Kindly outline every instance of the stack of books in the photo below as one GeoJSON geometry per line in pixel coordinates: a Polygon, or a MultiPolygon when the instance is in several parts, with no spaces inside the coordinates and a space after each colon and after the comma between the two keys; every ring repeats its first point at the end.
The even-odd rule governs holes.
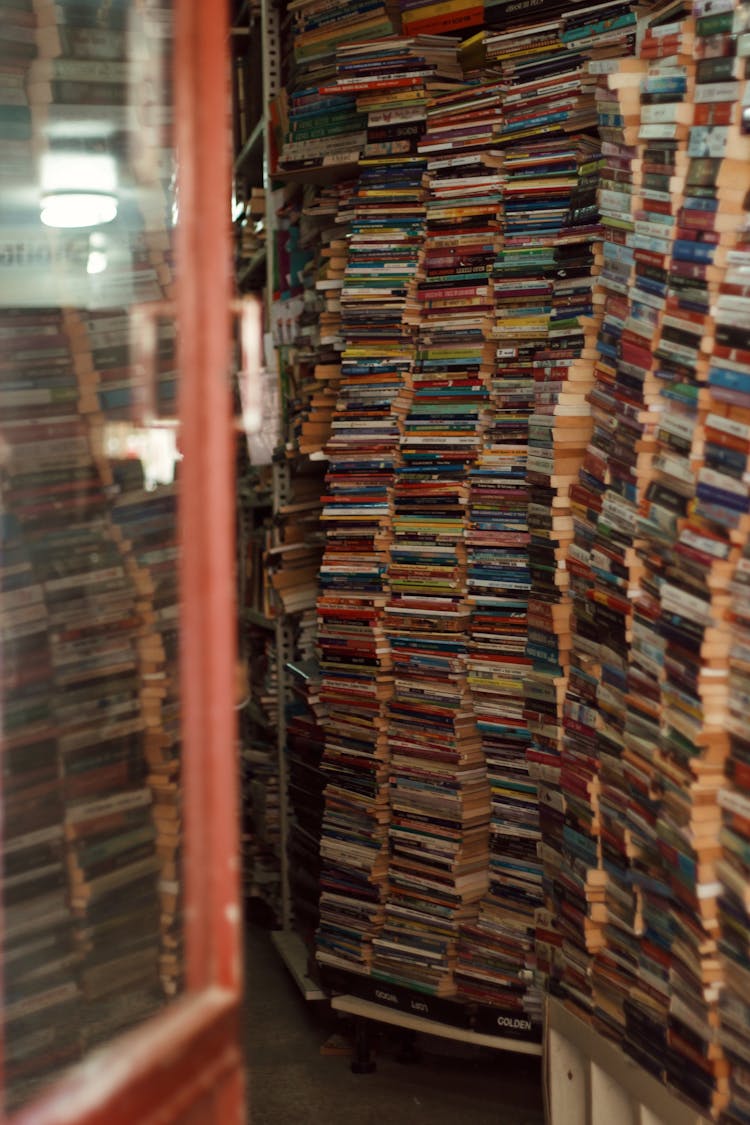
{"type": "Polygon", "coordinates": [[[337,0],[333,5],[327,0],[293,0],[287,9],[292,18],[293,63],[289,94],[284,107],[282,128],[284,132],[278,166],[280,170],[291,172],[355,164],[366,141],[365,119],[355,106],[355,91],[337,90],[335,98],[325,88],[334,76],[336,51],[342,44],[374,40],[393,34],[397,29],[397,22],[380,0],[356,8],[347,0],[337,0]]]}
{"type": "Polygon", "coordinates": [[[320,468],[316,463],[307,462],[295,472],[289,500],[280,506],[277,513],[279,529],[277,543],[266,550],[265,565],[281,612],[288,615],[311,614],[315,607],[318,591],[318,578],[324,538],[319,522],[321,509],[320,495],[323,485],[320,468]]]}
{"type": "Polygon", "coordinates": [[[303,203],[302,215],[316,224],[315,281],[316,303],[315,322],[316,330],[315,345],[309,357],[311,371],[309,399],[302,415],[297,444],[301,453],[320,455],[330,436],[332,418],[338,392],[340,373],[340,354],[344,346],[341,330],[341,308],[340,295],[348,254],[349,210],[357,180],[341,180],[334,185],[310,190],[303,203]]]}
{"type": "MultiPolygon", "coordinates": [[[[429,623],[442,604],[443,623],[433,621],[433,638],[451,625],[442,651],[424,638],[421,670],[417,652],[410,654],[408,637],[392,636],[394,660],[409,653],[411,664],[404,661],[401,695],[422,691],[420,681],[442,668],[444,695],[450,688],[454,696],[454,714],[466,727],[458,740],[453,730],[450,745],[460,752],[446,779],[462,802],[463,841],[453,845],[454,901],[450,911],[443,906],[443,956],[448,964],[456,963],[455,985],[463,996],[490,991],[487,941],[482,942],[482,967],[474,954],[477,905],[487,887],[487,826],[490,810],[483,742],[477,728],[473,694],[468,691],[482,673],[467,646],[474,589],[481,582],[474,552],[466,549],[473,479],[487,447],[483,431],[489,398],[490,371],[483,325],[493,308],[489,277],[495,254],[501,206],[499,173],[485,157],[500,110],[501,90],[492,82],[479,87],[465,87],[437,96],[428,108],[426,127],[418,149],[426,156],[427,220],[423,252],[414,297],[406,318],[418,331],[413,406],[405,423],[403,484],[397,485],[396,543],[392,551],[392,591],[401,595],[389,607],[395,624],[410,584],[415,599],[421,586],[422,617],[429,623]],[[469,863],[470,880],[460,876],[469,863]],[[399,520],[399,492],[404,513],[399,520]]],[[[494,668],[485,679],[495,688],[494,668]]]]}
{"type": "Polygon", "coordinates": [[[272,620],[282,620],[287,646],[286,655],[298,663],[314,659],[317,583],[324,538],[319,523],[322,482],[319,465],[280,450],[272,473],[279,474],[284,502],[277,506],[275,531],[262,524],[259,531],[265,542],[260,572],[268,584],[271,597],[266,616],[248,615],[250,631],[246,644],[248,653],[249,695],[241,707],[241,727],[243,734],[242,766],[244,787],[249,799],[245,803],[243,824],[244,882],[246,899],[260,899],[273,917],[281,917],[281,806],[277,747],[274,733],[278,724],[280,651],[268,627],[272,620]]]}
{"type": "MultiPolygon", "coordinates": [[[[318,961],[366,972],[370,964],[372,939],[382,921],[387,863],[387,744],[385,728],[385,704],[391,689],[388,652],[382,625],[390,500],[397,435],[392,432],[387,411],[370,418],[370,432],[353,431],[349,449],[344,437],[333,439],[328,448],[330,459],[322,517],[328,539],[321,567],[318,606],[318,637],[321,648],[321,700],[325,708],[324,722],[325,742],[321,767],[327,782],[320,843],[321,865],[320,923],[316,936],[318,961]]],[[[357,382],[347,373],[345,360],[340,402],[357,402],[357,382]]]]}
{"type": "Polygon", "coordinates": [[[258,287],[258,280],[265,266],[266,256],[266,208],[265,189],[261,187],[252,187],[246,198],[239,201],[240,211],[234,225],[235,235],[235,268],[238,278],[238,285],[243,289],[253,289],[258,287]]]}
{"type": "MultiPolygon", "coordinates": [[[[741,805],[733,810],[723,774],[736,777],[733,747],[738,714],[742,712],[742,644],[737,627],[743,616],[743,550],[747,535],[750,498],[747,481],[747,398],[733,397],[722,380],[746,377],[749,355],[746,325],[746,291],[742,282],[748,263],[748,141],[742,119],[744,61],[736,57],[746,15],[703,2],[695,6],[695,104],[688,140],[689,164],[682,207],[677,213],[673,259],[673,290],[667,302],[662,331],[686,372],[681,381],[698,393],[689,400],[695,416],[690,463],[693,489],[670,561],[661,569],[660,602],[665,646],[662,694],[665,720],[659,770],[664,777],[665,817],[658,839],[678,903],[670,980],[669,1040],[678,1056],[667,1076],[706,1106],[724,1105],[729,1094],[734,1121],[747,1109],[747,1058],[732,1038],[732,1022],[748,996],[741,972],[748,964],[747,914],[730,882],[717,904],[717,800],[724,808],[722,870],[731,877],[732,860],[744,845],[741,805]],[[717,1036],[701,1023],[713,1020],[722,980],[715,945],[717,912],[726,964],[725,1004],[730,1060],[733,1064],[729,1091],[717,1036]],[[680,1064],[690,1049],[695,1067],[687,1084],[680,1064]],[[700,640],[701,663],[687,644],[686,632],[700,640]],[[675,878],[675,857],[684,876],[675,878]]],[[[656,460],[660,468],[671,466],[669,447],[656,460]]],[[[689,478],[676,467],[675,477],[684,488],[689,478]]]]}
{"type": "Polygon", "coordinates": [[[383,111],[404,112],[426,106],[429,95],[443,88],[449,88],[463,78],[457,54],[458,40],[450,36],[418,35],[413,37],[393,36],[376,41],[344,43],[336,49],[336,80],[322,87],[321,92],[329,96],[334,94],[347,98],[354,95],[358,112],[367,114],[366,127],[368,145],[374,142],[373,130],[386,123],[380,116],[383,111]]]}
{"type": "Polygon", "coordinates": [[[366,141],[365,117],[357,112],[355,96],[345,97],[320,94],[317,87],[305,87],[292,95],[289,102],[288,127],[279,162],[279,170],[285,172],[309,169],[339,163],[347,164],[355,162],[366,141]]]}
{"type": "Polygon", "coordinates": [[[88,416],[96,407],[90,357],[67,332],[63,314],[29,314],[30,331],[43,327],[44,348],[31,348],[15,396],[15,408],[22,408],[30,426],[34,411],[42,409],[45,429],[60,421],[59,437],[49,445],[47,460],[40,452],[38,435],[34,447],[17,446],[17,466],[26,475],[32,471],[22,521],[28,535],[35,573],[44,595],[51,670],[50,703],[54,719],[66,843],[69,896],[75,922],[78,977],[87,1005],[83,1042],[92,1042],[151,1010],[157,1001],[157,961],[159,930],[154,831],[150,809],[151,795],[144,782],[143,710],[137,648],[140,623],[138,593],[110,522],[107,489],[112,483],[111,472],[90,441],[88,416]],[[127,988],[128,997],[120,1002],[113,994],[127,988]],[[133,941],[134,919],[140,937],[133,941]]]}
{"type": "Polygon", "coordinates": [[[563,858],[568,883],[574,883],[576,914],[569,914],[575,926],[566,936],[562,991],[569,1000],[593,1015],[601,1029],[624,1025],[623,994],[617,988],[632,963],[627,951],[636,926],[636,891],[625,869],[630,830],[637,829],[637,817],[628,817],[627,783],[623,783],[625,726],[638,718],[627,692],[631,599],[639,592],[633,568],[639,473],[647,468],[650,447],[644,429],[655,394],[648,353],[649,282],[640,287],[636,226],[640,207],[641,162],[638,148],[638,88],[646,63],[595,59],[588,70],[596,82],[596,100],[604,159],[599,197],[605,241],[600,287],[604,317],[597,342],[596,383],[590,394],[594,426],[578,481],[571,488],[575,533],[569,564],[574,607],[572,660],[566,698],[564,758],[578,771],[578,792],[568,787],[563,858]],[[640,378],[635,369],[637,358],[644,364],[640,378]]]}
{"type": "Polygon", "coordinates": [[[491,792],[489,894],[482,900],[477,925],[462,927],[458,951],[457,982],[461,996],[519,1010],[527,987],[519,975],[527,963],[533,938],[533,908],[516,877],[523,865],[535,867],[539,832],[534,810],[535,787],[530,781],[525,757],[530,738],[523,716],[522,678],[526,667],[527,598],[529,589],[526,465],[529,414],[534,396],[530,356],[522,341],[494,341],[491,337],[496,311],[506,297],[510,306],[522,295],[513,279],[503,284],[491,279],[504,232],[503,177],[495,155],[488,155],[494,134],[501,128],[504,86],[486,80],[476,100],[492,106],[488,113],[477,112],[478,163],[494,167],[494,191],[499,192],[493,217],[479,232],[478,252],[490,287],[481,311],[482,354],[481,373],[489,394],[489,411],[479,456],[469,471],[467,600],[471,609],[468,643],[468,676],[491,792]]]}
{"type": "Polygon", "coordinates": [[[464,544],[468,470],[478,454],[486,392],[480,373],[482,357],[482,301],[487,304],[486,264],[465,273],[443,243],[454,234],[480,229],[494,219],[499,202],[497,175],[462,159],[460,140],[444,138],[440,128],[450,121],[456,131],[468,113],[468,99],[459,97],[449,108],[428,107],[428,121],[418,149],[432,153],[424,176],[426,220],[419,265],[411,285],[406,320],[413,323],[416,334],[411,400],[404,422],[394,493],[393,541],[388,572],[390,596],[385,618],[394,668],[394,693],[389,708],[391,842],[386,924],[376,943],[373,974],[445,995],[454,991],[452,975],[459,924],[476,915],[476,903],[486,889],[488,796],[485,771],[466,681],[466,556],[464,544]]]}
{"type": "Polygon", "coordinates": [[[290,818],[287,848],[288,852],[291,904],[296,930],[311,949],[319,919],[320,873],[320,842],[325,779],[320,767],[324,740],[323,707],[320,698],[321,679],[319,665],[313,660],[287,662],[286,671],[291,680],[291,696],[286,711],[286,745],[290,818]]]}
{"type": "Polygon", "coordinates": [[[533,988],[522,994],[536,965],[528,942],[543,904],[543,858],[555,857],[555,839],[546,840],[547,854],[541,849],[540,784],[558,782],[562,694],[566,660],[563,554],[571,528],[566,495],[579,463],[587,432],[581,380],[585,377],[586,317],[590,317],[593,255],[589,244],[596,233],[594,199],[597,151],[594,141],[573,131],[586,125],[589,99],[583,87],[583,59],[563,44],[559,19],[528,16],[522,24],[488,33],[485,40],[488,64],[500,69],[507,88],[494,139],[503,180],[503,239],[493,272],[494,312],[491,333],[498,355],[498,387],[506,365],[522,411],[510,410],[508,421],[522,439],[518,499],[526,502],[517,543],[519,590],[526,637],[513,661],[512,678],[520,689],[512,703],[514,725],[488,764],[497,788],[498,847],[491,867],[498,873],[494,894],[505,915],[506,936],[515,930],[520,938],[514,965],[516,996],[538,1020],[540,998],[533,988]]]}
{"type": "Polygon", "coordinates": [[[255,627],[251,622],[245,642],[247,653],[248,698],[242,702],[239,712],[241,743],[241,780],[243,796],[242,829],[243,895],[245,902],[255,898],[264,904],[264,910],[277,921],[281,916],[281,897],[278,804],[278,750],[276,734],[278,719],[278,654],[274,634],[261,626],[255,627]],[[268,802],[276,809],[276,821],[266,815],[265,790],[271,794],[268,802]]]}
{"type": "MultiPolygon", "coordinates": [[[[725,783],[717,798],[723,814],[720,838],[722,853],[717,872],[723,889],[719,902],[720,947],[724,984],[720,1000],[720,1043],[731,1064],[728,1105],[724,1112],[727,1122],[738,1123],[749,1114],[748,1082],[750,1078],[749,992],[750,950],[748,927],[750,916],[748,845],[750,818],[750,752],[747,733],[748,652],[748,573],[747,513],[738,507],[743,501],[734,483],[734,505],[705,490],[717,482],[704,479],[697,486],[700,507],[708,502],[733,545],[730,557],[734,563],[728,618],[730,633],[727,730],[729,738],[725,783]]],[[[742,155],[736,132],[743,110],[735,98],[743,86],[735,80],[746,76],[750,45],[747,33],[748,8],[741,4],[733,15],[732,37],[724,25],[715,42],[723,44],[723,52],[698,63],[698,80],[705,74],[711,86],[710,108],[719,114],[718,125],[727,120],[733,126],[728,143],[728,177],[721,168],[712,187],[710,183],[711,164],[706,165],[707,213],[713,212],[713,230],[730,225],[736,238],[727,256],[713,309],[716,325],[716,341],[723,339],[708,368],[709,395],[701,391],[710,412],[704,421],[704,463],[712,470],[726,476],[746,481],[750,431],[750,351],[746,337],[746,304],[748,291],[744,281],[748,263],[748,180],[745,162],[738,167],[733,158],[742,155]]],[[[711,559],[723,559],[724,542],[720,553],[712,544],[711,559]]],[[[703,47],[704,56],[708,56],[709,39],[703,47]]],[[[706,25],[698,21],[699,35],[706,25]]]]}
{"type": "MultiPolygon", "coordinates": [[[[311,185],[302,190],[294,183],[281,186],[272,193],[270,205],[274,210],[273,237],[268,245],[273,259],[270,267],[273,284],[271,331],[277,352],[279,383],[283,390],[283,400],[278,409],[283,427],[283,438],[293,449],[298,446],[314,389],[311,371],[319,350],[319,322],[321,299],[315,288],[318,250],[318,222],[314,218],[308,231],[303,231],[303,209],[305,204],[312,205],[316,198],[316,189],[311,185]]],[[[272,440],[264,461],[272,460],[274,442],[278,442],[280,435],[276,435],[272,440]]]]}
{"type": "MultiPolygon", "coordinates": [[[[321,518],[327,537],[319,578],[318,621],[325,737],[322,768],[327,780],[321,842],[321,892],[317,952],[318,961],[367,972],[371,961],[372,939],[382,921],[387,861],[387,747],[384,709],[391,690],[390,657],[382,624],[394,470],[398,445],[398,423],[394,409],[403,399],[403,370],[409,365],[409,352],[399,337],[400,307],[386,288],[368,287],[366,265],[378,243],[378,228],[369,242],[370,223],[355,213],[350,253],[341,295],[343,350],[339,393],[326,452],[329,458],[321,518]]],[[[390,232],[385,226],[379,240],[385,242],[390,232]]]]}
{"type": "Polygon", "coordinates": [[[0,65],[2,69],[2,81],[0,85],[0,137],[2,141],[4,157],[0,171],[0,186],[6,191],[26,187],[35,180],[36,168],[32,151],[31,115],[27,85],[32,61],[37,55],[36,34],[36,20],[32,3],[28,0],[9,9],[0,32],[0,65]]]}
{"type": "MultiPolygon", "coordinates": [[[[636,598],[633,631],[638,633],[639,661],[627,678],[634,721],[625,721],[626,740],[636,754],[624,775],[633,795],[632,816],[646,842],[639,864],[635,922],[640,940],[638,988],[624,1002],[627,1049],[647,1066],[657,1056],[660,1073],[707,1109],[717,1102],[724,1081],[709,1009],[715,985],[714,895],[704,846],[706,823],[701,807],[720,782],[720,761],[709,750],[700,729],[715,719],[701,699],[703,677],[691,654],[703,648],[703,633],[711,618],[710,594],[683,552],[701,528],[689,518],[694,479],[698,384],[702,380],[710,294],[703,284],[685,286],[681,279],[684,254],[702,256],[703,234],[681,230],[698,168],[691,159],[704,127],[690,124],[699,112],[695,82],[693,21],[676,12],[669,22],[653,21],[642,37],[640,52],[650,69],[642,83],[639,142],[643,157],[642,209],[636,211],[633,238],[638,260],[655,270],[666,269],[665,286],[656,272],[638,283],[638,297],[621,344],[628,374],[645,386],[645,405],[659,412],[652,457],[643,478],[636,531],[642,595],[636,598]],[[653,378],[642,371],[653,372],[659,384],[659,397],[653,402],[653,378]],[[658,741],[645,743],[643,736],[658,733],[658,741]]],[[[618,955],[633,945],[616,930],[618,955]]]]}
{"type": "MultiPolygon", "coordinates": [[[[677,150],[677,159],[660,157],[670,178],[672,208],[664,240],[669,259],[668,289],[650,341],[663,391],[653,470],[646,490],[639,530],[643,538],[644,586],[658,603],[654,627],[660,644],[659,694],[660,745],[653,759],[655,787],[661,798],[655,836],[670,905],[668,977],[660,1000],[667,1010],[665,1078],[709,1110],[726,1100],[725,1066],[712,1024],[719,983],[716,949],[716,796],[723,774],[727,639],[719,625],[728,598],[720,555],[725,497],[734,512],[748,502],[737,498],[737,480],[713,468],[703,429],[698,387],[706,378],[706,352],[717,349],[720,331],[711,317],[716,289],[710,263],[721,261],[729,234],[713,234],[704,214],[704,201],[716,198],[713,185],[706,183],[704,158],[707,146],[718,160],[724,155],[728,129],[705,124],[712,116],[721,92],[713,83],[705,87],[694,60],[703,53],[715,20],[697,18],[700,39],[694,39],[691,19],[650,28],[640,50],[655,61],[651,71],[673,69],[665,54],[687,61],[687,106],[676,95],[642,105],[642,131],[648,139],[648,148],[677,150]],[[680,157],[690,160],[683,178],[680,157]],[[714,805],[711,825],[706,805],[714,805]]],[[[662,917],[662,906],[644,895],[644,921],[662,917]]],[[[748,152],[736,131],[739,157],[748,152]]],[[[719,163],[712,167],[719,180],[719,163]]]]}
{"type": "Polygon", "coordinates": [[[522,871],[536,870],[539,829],[535,806],[536,785],[531,781],[526,757],[530,736],[523,715],[523,675],[529,663],[525,655],[528,588],[528,492],[525,478],[528,420],[534,393],[529,359],[522,347],[487,342],[485,350],[491,409],[479,458],[471,471],[467,545],[469,560],[468,599],[472,609],[469,632],[469,681],[491,788],[489,893],[482,902],[477,926],[462,928],[456,981],[462,995],[509,1008],[522,1006],[526,985],[518,974],[532,957],[535,895],[518,875],[522,871]]]}
{"type": "Polygon", "coordinates": [[[44,1078],[77,1058],[80,1052],[80,993],[76,972],[81,954],[74,943],[65,858],[64,823],[65,809],[58,737],[62,729],[54,706],[58,700],[45,584],[56,578],[59,558],[40,549],[72,515],[77,477],[85,490],[88,444],[86,424],[77,409],[79,390],[65,342],[60,315],[55,310],[4,310],[2,328],[3,353],[1,402],[7,456],[3,466],[2,509],[3,707],[4,804],[2,897],[3,903],[3,955],[6,972],[3,1019],[7,1107],[12,1108],[28,1098],[44,1078]]]}
{"type": "MultiPolygon", "coordinates": [[[[405,378],[413,362],[413,345],[401,327],[408,284],[416,269],[424,221],[421,181],[424,160],[408,154],[364,159],[351,205],[351,236],[341,295],[342,363],[340,389],[327,451],[330,461],[322,518],[328,537],[320,574],[319,639],[323,677],[321,697],[327,707],[324,767],[328,779],[321,851],[323,862],[318,960],[369,970],[373,938],[382,921],[387,862],[386,837],[388,819],[386,705],[392,691],[391,655],[382,620],[386,596],[388,549],[392,534],[394,472],[399,458],[400,423],[410,402],[405,378]],[[354,881],[356,896],[337,893],[348,885],[341,880],[354,881]]],[[[345,67],[352,67],[349,82],[359,96],[380,105],[384,88],[407,105],[414,90],[424,105],[426,84],[435,70],[409,43],[395,38],[384,44],[342,48],[338,55],[339,83],[345,67]]]]}
{"type": "MultiPolygon", "coordinates": [[[[626,944],[635,919],[635,891],[629,880],[618,877],[624,860],[627,814],[623,815],[623,796],[617,785],[624,725],[635,712],[625,695],[631,599],[638,590],[633,567],[638,474],[646,469],[650,447],[644,431],[650,379],[636,380],[625,356],[630,311],[639,301],[639,279],[632,240],[636,214],[640,206],[641,163],[636,145],[637,129],[626,123],[638,108],[638,86],[647,66],[638,60],[592,59],[587,70],[594,83],[603,157],[598,197],[604,241],[602,267],[596,288],[602,314],[593,369],[594,385],[589,394],[593,426],[580,474],[571,491],[574,538],[567,555],[573,605],[571,663],[564,710],[564,757],[579,766],[579,799],[568,796],[569,816],[577,831],[565,833],[565,863],[577,878],[585,920],[585,942],[578,942],[576,979],[564,969],[564,994],[585,1011],[594,1010],[596,1022],[604,1029],[618,1000],[609,994],[607,982],[625,968],[617,944],[626,944]],[[595,1004],[592,999],[589,954],[600,949],[602,922],[608,922],[609,944],[592,966],[597,985],[595,1004]],[[607,878],[597,871],[597,846],[602,850],[607,878]]],[[[577,943],[570,932],[564,949],[571,955],[577,943]]]]}
{"type": "Polygon", "coordinates": [[[270,909],[272,917],[278,920],[281,916],[281,893],[280,870],[281,844],[280,790],[278,770],[274,770],[265,775],[259,770],[254,773],[250,782],[250,800],[252,811],[254,838],[252,873],[252,896],[261,898],[270,909]]]}
{"type": "MultiPolygon", "coordinates": [[[[717,871],[722,887],[718,914],[721,933],[719,944],[724,984],[720,999],[720,1041],[725,1055],[731,1063],[729,1101],[725,1114],[727,1122],[741,1122],[748,1110],[747,1083],[750,1054],[750,1039],[748,1035],[750,952],[748,929],[750,914],[748,847],[750,816],[750,782],[748,766],[750,751],[747,735],[746,708],[748,673],[748,627],[750,623],[750,607],[748,597],[749,552],[746,544],[735,570],[731,586],[732,605],[730,615],[732,640],[729,658],[729,689],[728,710],[729,754],[727,762],[727,781],[717,797],[723,815],[720,833],[722,852],[717,871]]],[[[743,439],[738,427],[748,424],[734,422],[732,437],[743,439]]],[[[739,407],[740,417],[747,417],[749,397],[745,406],[739,407]]],[[[738,404],[734,403],[730,410],[735,416],[738,404]]]]}
{"type": "Polygon", "coordinates": [[[402,29],[405,34],[422,36],[454,34],[460,32],[463,38],[472,29],[481,27],[484,19],[484,8],[482,0],[400,0],[401,20],[402,29]]]}
{"type": "Polygon", "coordinates": [[[140,593],[143,625],[138,641],[141,682],[141,700],[146,723],[144,751],[149,770],[147,779],[154,797],[153,813],[156,829],[156,850],[160,861],[159,882],[161,920],[160,976],[166,995],[174,995],[180,988],[182,977],[181,890],[182,831],[180,777],[180,704],[178,654],[178,611],[176,522],[178,489],[176,483],[145,491],[140,462],[130,461],[115,465],[115,478],[118,490],[111,514],[118,538],[140,593]]]}
{"type": "MultiPolygon", "coordinates": [[[[731,1096],[742,1106],[741,1079],[730,1086],[717,1030],[721,977],[716,938],[722,921],[732,974],[737,952],[737,881],[730,861],[726,894],[717,905],[719,802],[731,809],[734,789],[720,789],[727,746],[726,706],[733,696],[726,670],[730,639],[723,617],[742,584],[740,563],[729,586],[747,508],[743,403],[722,387],[723,371],[741,372],[740,276],[723,270],[741,262],[746,143],[738,131],[732,12],[699,7],[695,24],[676,6],[642,17],[639,60],[594,62],[605,159],[600,199],[607,240],[601,282],[605,310],[591,401],[595,428],[573,496],[576,524],[571,569],[575,598],[573,661],[566,704],[566,744],[587,745],[596,773],[581,804],[590,830],[578,855],[583,880],[596,873],[600,892],[581,905],[587,939],[579,974],[564,967],[562,993],[592,1013],[600,1029],[620,1040],[635,1058],[707,1111],[716,1111],[731,1096]]],[[[743,1002],[724,989],[728,1042],[742,1059],[742,1043],[734,1037],[743,1002]]]]}
{"type": "MultiPolygon", "coordinates": [[[[129,11],[122,6],[99,13],[83,8],[68,13],[49,0],[40,0],[35,4],[40,68],[28,90],[35,130],[39,128],[47,138],[65,137],[73,123],[80,121],[81,106],[85,106],[90,138],[114,140],[114,136],[127,130],[131,121],[130,92],[126,41],[129,11]]],[[[96,151],[111,151],[107,142],[96,151]]]]}
{"type": "Polygon", "coordinates": [[[278,236],[275,242],[274,270],[278,280],[278,292],[297,302],[297,309],[281,310],[276,333],[278,342],[291,344],[282,353],[283,376],[285,381],[284,408],[287,442],[297,452],[320,459],[329,438],[340,373],[340,355],[343,345],[340,330],[340,293],[347,256],[348,204],[357,181],[340,180],[330,185],[305,184],[304,189],[293,183],[278,192],[284,197],[276,215],[278,236]]]}
{"type": "MultiPolygon", "coordinates": [[[[103,491],[115,485],[110,461],[105,459],[95,438],[102,420],[98,408],[96,364],[100,351],[85,333],[78,313],[61,314],[70,361],[83,389],[78,406],[91,429],[91,454],[79,454],[81,470],[87,473],[86,491],[70,497],[76,502],[57,550],[69,541],[64,557],[56,561],[57,577],[46,583],[58,714],[71,899],[81,957],[80,978],[87,1014],[83,1035],[86,1045],[101,1040],[149,1012],[159,1003],[158,964],[160,921],[157,876],[159,869],[151,791],[146,782],[145,726],[154,721],[158,698],[142,675],[154,666],[144,625],[151,613],[149,577],[138,568],[112,520],[110,496],[103,491]]],[[[58,530],[48,538],[51,556],[62,533],[58,530]]]]}
{"type": "MultiPolygon", "coordinates": [[[[628,562],[629,594],[633,607],[632,625],[626,619],[624,641],[630,643],[621,785],[617,786],[614,762],[605,762],[607,793],[602,819],[610,849],[606,900],[620,899],[619,924],[608,927],[596,989],[607,997],[610,1025],[627,1027],[627,1048],[645,1064],[662,1066],[666,1051],[665,1025],[669,1002],[670,958],[663,953],[675,939],[673,895],[660,851],[658,822],[665,814],[653,760],[665,727],[661,688],[663,678],[665,637],[660,623],[658,555],[674,546],[679,509],[685,512],[683,485],[673,490],[669,472],[664,476],[658,467],[662,452],[671,447],[670,459],[689,470],[694,369],[682,365],[678,340],[674,347],[659,338],[668,329],[666,309],[675,300],[673,287],[675,206],[684,194],[687,162],[683,103],[692,100],[694,69],[681,66],[691,53],[690,30],[681,59],[673,33],[683,34],[679,11],[676,23],[645,28],[639,53],[649,72],[639,80],[641,108],[635,115],[638,157],[643,173],[633,202],[631,242],[635,261],[634,301],[623,326],[618,380],[629,400],[633,423],[630,450],[631,499],[638,517],[631,528],[638,557],[628,562]],[[624,998],[626,974],[632,963],[631,928],[640,940],[636,987],[624,998]],[[624,834],[613,828],[623,786],[627,794],[629,813],[624,834]],[[637,873],[630,873],[637,855],[637,873]]],[[[629,514],[620,500],[606,510],[629,514]]],[[[633,114],[621,126],[632,133],[633,114]]]]}

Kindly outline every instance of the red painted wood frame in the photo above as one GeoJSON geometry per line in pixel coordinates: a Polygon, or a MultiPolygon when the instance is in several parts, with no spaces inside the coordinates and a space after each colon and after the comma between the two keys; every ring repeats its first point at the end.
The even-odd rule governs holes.
{"type": "Polygon", "coordinates": [[[203,1125],[210,1122],[238,1125],[244,1120],[244,1086],[239,1034],[241,967],[237,769],[235,748],[234,441],[230,388],[231,326],[230,150],[228,64],[228,16],[226,0],[175,0],[174,98],[179,176],[176,289],[182,462],[178,525],[181,560],[181,679],[183,728],[185,931],[188,991],[152,1020],[117,1039],[62,1077],[41,1098],[13,1116],[13,1125],[203,1125]]]}

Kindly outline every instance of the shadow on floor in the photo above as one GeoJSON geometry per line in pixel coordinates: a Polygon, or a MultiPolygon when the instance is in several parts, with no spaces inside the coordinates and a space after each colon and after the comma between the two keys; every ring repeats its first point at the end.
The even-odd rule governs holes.
{"type": "Polygon", "coordinates": [[[326,1002],[305,1002],[272,945],[268,931],[249,924],[246,942],[246,1034],[251,1125],[420,1125],[543,1125],[540,1060],[420,1036],[421,1062],[407,1065],[397,1062],[398,1032],[383,1025],[375,1038],[377,1069],[372,1075],[352,1075],[348,1056],[321,1054],[321,1047],[333,1037],[347,1041],[349,1025],[339,1019],[326,1002]]]}

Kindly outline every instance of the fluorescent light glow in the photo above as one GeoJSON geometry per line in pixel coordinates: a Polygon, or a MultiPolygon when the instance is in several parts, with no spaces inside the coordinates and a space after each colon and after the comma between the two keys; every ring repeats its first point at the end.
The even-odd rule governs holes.
{"type": "Polygon", "coordinates": [[[117,216],[117,200],[115,196],[101,193],[83,192],[60,192],[43,196],[41,206],[41,222],[50,227],[67,228],[84,228],[110,222],[117,216]]]}
{"type": "Polygon", "coordinates": [[[117,216],[117,169],[115,159],[108,154],[69,153],[54,151],[43,154],[41,161],[41,221],[49,227],[84,228],[111,222],[117,216]]]}
{"type": "Polygon", "coordinates": [[[87,274],[94,275],[102,273],[107,269],[108,261],[106,252],[92,249],[89,253],[87,261],[87,274]]]}

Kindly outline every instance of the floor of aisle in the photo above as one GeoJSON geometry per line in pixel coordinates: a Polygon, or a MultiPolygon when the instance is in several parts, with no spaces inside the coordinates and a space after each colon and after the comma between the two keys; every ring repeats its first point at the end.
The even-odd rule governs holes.
{"type": "Polygon", "coordinates": [[[371,1075],[353,1075],[348,1056],[321,1054],[321,1047],[333,1036],[339,1037],[348,1029],[325,1002],[305,1002],[273,946],[268,931],[250,923],[247,928],[247,980],[246,1031],[251,1125],[397,1125],[401,1123],[446,1125],[543,1125],[540,1061],[536,1058],[471,1047],[420,1036],[421,1062],[406,1065],[395,1061],[397,1043],[393,1030],[383,1025],[375,1037],[377,1070],[371,1075]]]}

